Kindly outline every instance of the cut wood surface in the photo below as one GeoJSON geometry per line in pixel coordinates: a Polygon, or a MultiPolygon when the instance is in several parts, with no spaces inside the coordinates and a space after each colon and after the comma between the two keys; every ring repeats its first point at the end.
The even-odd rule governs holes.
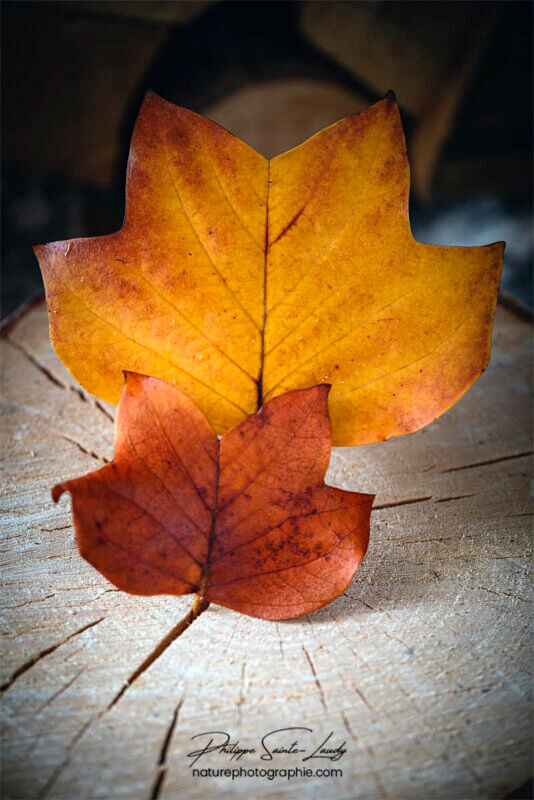
{"type": "Polygon", "coordinates": [[[528,640],[532,505],[529,495],[531,441],[527,433],[531,326],[500,306],[497,312],[491,363],[484,375],[453,409],[417,434],[363,447],[334,449],[326,482],[344,489],[376,494],[368,553],[350,588],[336,602],[305,618],[279,623],[256,620],[213,605],[166,648],[165,637],[191,607],[191,598],[129,596],[117,590],[79,556],[74,541],[68,499],[53,506],[50,486],[97,468],[113,457],[113,408],[90,398],[71,378],[50,348],[46,312],[42,305],[31,309],[7,330],[2,343],[3,405],[3,768],[4,800],[146,799],[235,797],[443,799],[501,798],[528,779],[530,722],[528,699],[531,659],[528,640]],[[195,768],[337,768],[343,775],[269,779],[265,777],[195,777],[187,754],[196,747],[191,737],[206,731],[227,731],[240,746],[258,748],[266,732],[291,726],[306,726],[317,745],[332,730],[334,747],[344,742],[347,752],[339,761],[302,762],[288,754],[268,763],[255,752],[236,762],[220,753],[202,757],[195,768]]]}

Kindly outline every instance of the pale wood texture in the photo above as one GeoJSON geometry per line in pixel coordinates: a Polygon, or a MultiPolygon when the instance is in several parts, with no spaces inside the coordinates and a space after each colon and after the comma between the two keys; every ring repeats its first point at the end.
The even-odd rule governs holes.
{"type": "Polygon", "coordinates": [[[329,82],[300,78],[279,79],[251,84],[237,91],[206,110],[206,116],[224,127],[265,157],[272,158],[298,145],[316,133],[346,117],[365,109],[370,104],[366,98],[329,82]]]}
{"type": "MultiPolygon", "coordinates": [[[[225,792],[237,797],[442,799],[501,798],[528,778],[529,709],[527,704],[530,664],[528,642],[531,505],[529,498],[528,378],[531,326],[500,307],[497,311],[491,367],[454,408],[422,432],[383,443],[333,451],[328,481],[343,488],[377,493],[368,554],[346,595],[307,618],[278,624],[252,619],[212,605],[124,690],[124,684],[191,606],[191,598],[138,598],[119,592],[77,555],[67,501],[52,505],[50,486],[98,467],[113,456],[113,410],[86,396],[61,365],[50,347],[45,309],[33,307],[7,333],[3,342],[4,417],[3,422],[3,682],[9,684],[4,694],[3,775],[5,800],[44,798],[56,800],[214,798],[225,792]],[[331,767],[343,768],[343,777],[288,780],[193,778],[187,757],[193,734],[211,730],[227,731],[244,746],[256,746],[263,733],[290,725],[306,726],[347,743],[348,755],[331,767]]],[[[233,766],[221,755],[196,766],[233,766]]],[[[272,766],[251,755],[244,767],[272,766]]],[[[279,767],[297,764],[288,757],[279,767]]]]}

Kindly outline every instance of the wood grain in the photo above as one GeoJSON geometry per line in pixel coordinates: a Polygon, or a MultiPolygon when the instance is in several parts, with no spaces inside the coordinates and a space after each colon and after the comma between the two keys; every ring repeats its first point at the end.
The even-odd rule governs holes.
{"type": "MultiPolygon", "coordinates": [[[[369,551],[351,587],[338,601],[305,618],[282,624],[255,620],[212,605],[141,672],[132,677],[189,608],[191,599],[131,597],[114,589],[76,553],[67,501],[53,507],[48,490],[55,483],[85,473],[113,457],[113,409],[89,397],[70,377],[50,348],[46,315],[43,308],[32,308],[9,330],[3,342],[3,575],[4,795],[5,800],[127,798],[212,798],[225,791],[236,797],[281,798],[501,798],[528,777],[530,716],[527,700],[531,659],[528,642],[532,504],[529,499],[528,376],[531,327],[499,307],[491,363],[485,374],[451,411],[418,433],[382,443],[333,451],[327,482],[344,489],[377,493],[369,551]],[[205,730],[224,730],[244,746],[256,746],[263,733],[290,725],[303,725],[346,742],[347,756],[331,766],[343,769],[343,777],[287,779],[194,778],[186,754],[194,747],[190,737],[205,730]]],[[[229,766],[220,755],[196,766],[229,766]]],[[[249,756],[246,767],[266,766],[255,756],[249,756]]]]}

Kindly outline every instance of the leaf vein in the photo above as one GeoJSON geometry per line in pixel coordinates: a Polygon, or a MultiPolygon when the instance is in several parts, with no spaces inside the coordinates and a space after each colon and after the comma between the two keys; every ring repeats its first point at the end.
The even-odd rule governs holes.
{"type": "MultiPolygon", "coordinates": [[[[223,554],[217,559],[212,562],[213,563],[224,559],[229,553],[233,554],[236,550],[249,545],[262,538],[272,532],[280,528],[287,522],[292,519],[300,519],[314,516],[316,518],[322,515],[332,513],[343,510],[346,510],[346,506],[340,506],[338,507],[318,512],[314,510],[311,512],[298,514],[288,515],[277,524],[254,537],[231,547],[230,550],[223,554]]],[[[236,529],[236,523],[232,523],[232,530],[236,529]]]]}
{"type": "Polygon", "coordinates": [[[154,291],[156,295],[166,303],[176,312],[202,337],[219,353],[238,369],[255,384],[254,377],[242,367],[230,356],[226,353],[214,342],[210,339],[204,331],[196,326],[182,311],[163,295],[159,291],[155,286],[142,275],[140,276],[142,280],[154,291]]]}
{"type": "Polygon", "coordinates": [[[390,307],[414,292],[417,288],[417,284],[399,296],[389,303],[375,311],[355,327],[344,333],[336,339],[330,342],[307,359],[301,362],[293,369],[279,380],[279,382],[269,389],[266,394],[270,393],[280,386],[285,380],[300,369],[306,364],[312,361],[324,352],[349,336],[351,336],[380,314],[390,307]]]}
{"type": "MultiPolygon", "coordinates": [[[[279,301],[269,309],[269,314],[276,307],[282,303],[300,284],[309,274],[317,262],[321,259],[334,243],[344,230],[358,205],[366,199],[363,196],[364,189],[367,179],[375,165],[382,140],[385,136],[384,132],[377,142],[375,150],[364,178],[362,188],[359,194],[358,199],[347,216],[345,220],[337,231],[332,239],[317,258],[308,269],[279,301]]],[[[387,194],[391,190],[386,191],[371,198],[367,198],[368,201],[377,199],[387,194]]]]}
{"type": "MultiPolygon", "coordinates": [[[[116,489],[112,488],[101,476],[100,481],[106,490],[138,508],[152,520],[157,525],[169,535],[181,548],[186,554],[197,566],[202,567],[201,563],[195,558],[175,535],[174,532],[161,522],[155,518],[151,512],[134,499],[123,494],[116,489]]],[[[137,559],[138,556],[130,551],[123,547],[130,555],[134,555],[137,559]]],[[[119,545],[111,539],[108,540],[114,544],[119,545]]],[[[166,573],[175,577],[177,577],[171,573],[166,573]]],[[[142,562],[147,564],[150,562],[142,562]]],[[[108,469],[107,467],[102,469],[108,469]]]]}
{"type": "Polygon", "coordinates": [[[215,167],[215,163],[208,151],[203,140],[203,136],[199,133],[199,138],[201,147],[205,154],[211,171],[215,178],[231,210],[241,226],[261,252],[263,254],[264,250],[263,245],[258,242],[250,230],[236,210],[223,184],[215,167]]]}
{"type": "Polygon", "coordinates": [[[366,387],[412,366],[427,358],[439,349],[444,344],[459,333],[462,329],[469,321],[469,319],[458,328],[439,342],[438,344],[423,355],[411,361],[392,371],[384,373],[380,376],[367,382],[340,393],[334,394],[331,397],[337,397],[345,395],[366,387]]]}
{"type": "MultiPolygon", "coordinates": [[[[301,422],[295,431],[291,435],[274,453],[268,461],[261,465],[260,469],[254,475],[248,483],[247,483],[226,502],[219,510],[220,513],[235,501],[246,489],[250,487],[265,470],[269,467],[273,460],[275,460],[279,453],[286,448],[297,437],[298,433],[306,421],[317,401],[312,401],[301,422]]],[[[224,467],[220,469],[222,474],[224,467]]]]}
{"type": "MultiPolygon", "coordinates": [[[[177,502],[175,497],[152,467],[140,454],[133,442],[130,435],[128,433],[128,439],[131,447],[136,456],[143,464],[154,476],[158,480],[173,502],[176,506],[177,502]]],[[[180,506],[180,510],[184,515],[198,531],[203,537],[207,539],[207,535],[200,527],[196,521],[180,506]]],[[[118,463],[116,459],[114,463],[118,463]]]]}
{"type": "MultiPolygon", "coordinates": [[[[249,313],[244,307],[235,294],[227,284],[210,254],[209,253],[196,230],[191,219],[187,213],[186,209],[173,177],[167,164],[168,157],[166,157],[166,167],[169,178],[182,209],[183,213],[193,232],[200,246],[206,255],[225,288],[239,307],[243,313],[250,321],[259,332],[260,328],[249,313]]],[[[167,156],[167,149],[164,140],[160,139],[165,155],[167,156]]]]}
{"type": "Polygon", "coordinates": [[[177,450],[162,424],[157,412],[150,400],[145,390],[144,384],[142,384],[142,391],[148,406],[152,412],[157,425],[161,433],[174,453],[184,472],[201,501],[209,513],[211,514],[212,510],[200,492],[199,489],[177,450]]]}
{"type": "Polygon", "coordinates": [[[77,301],[93,316],[111,327],[119,333],[126,339],[152,353],[210,391],[217,396],[234,407],[247,416],[247,411],[233,401],[223,395],[182,367],[175,363],[165,355],[129,336],[121,329],[105,318],[96,313],[82,298],[71,290],[63,286],[63,291],[68,291],[76,301],[77,301]]]}
{"type": "MultiPolygon", "coordinates": [[[[239,577],[226,581],[209,584],[209,588],[213,588],[247,580],[268,575],[277,574],[293,569],[299,569],[307,565],[315,562],[334,552],[334,551],[339,545],[339,540],[332,548],[309,560],[292,565],[249,575],[239,577]]],[[[292,590],[295,587],[291,586],[292,590]]]]}

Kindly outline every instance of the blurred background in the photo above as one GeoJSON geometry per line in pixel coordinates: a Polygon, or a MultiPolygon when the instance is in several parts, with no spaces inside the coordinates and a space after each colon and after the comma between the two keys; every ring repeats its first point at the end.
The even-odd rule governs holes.
{"type": "Polygon", "coordinates": [[[502,288],[522,303],[532,306],[532,163],[532,4],[528,2],[443,2],[303,0],[241,0],[77,0],[20,2],[5,0],[2,6],[3,115],[2,224],[2,317],[44,291],[31,245],[53,240],[110,233],[121,226],[124,208],[124,181],[130,134],[146,88],[218,122],[269,157],[296,145],[325,126],[380,99],[390,87],[397,93],[407,135],[412,173],[411,219],[414,236],[424,243],[474,245],[507,240],[502,288]]]}

